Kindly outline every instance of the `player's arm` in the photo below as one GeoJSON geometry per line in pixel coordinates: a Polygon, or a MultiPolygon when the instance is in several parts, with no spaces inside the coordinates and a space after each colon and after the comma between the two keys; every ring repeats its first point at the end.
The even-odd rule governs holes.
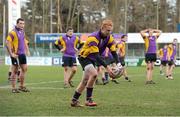
{"type": "Polygon", "coordinates": [[[111,52],[112,55],[115,60],[115,61],[117,65],[121,65],[117,54],[116,51],[117,47],[116,49],[116,44],[113,37],[110,37],[109,41],[108,42],[108,47],[111,52]]]}
{"type": "Polygon", "coordinates": [[[26,54],[28,56],[30,56],[29,46],[29,42],[26,38],[25,40],[25,44],[26,54]]]}
{"type": "Polygon", "coordinates": [[[140,31],[140,33],[144,40],[144,38],[148,35],[146,34],[149,30],[150,29],[145,29],[145,30],[140,31]]]}
{"type": "Polygon", "coordinates": [[[168,61],[170,61],[171,52],[171,48],[169,46],[168,48],[167,51],[168,49],[167,56],[168,61]]]}
{"type": "Polygon", "coordinates": [[[11,57],[16,58],[19,56],[17,55],[16,54],[12,52],[12,41],[14,37],[13,34],[9,33],[9,34],[6,40],[6,47],[8,52],[11,57]]]}
{"type": "Polygon", "coordinates": [[[153,32],[156,33],[156,37],[158,38],[161,34],[163,32],[160,30],[154,29],[153,32]]]}
{"type": "Polygon", "coordinates": [[[114,77],[114,75],[110,66],[106,64],[106,63],[101,57],[99,54],[100,53],[93,53],[94,56],[97,62],[101,64],[99,65],[103,65],[111,77],[114,77]]]}
{"type": "Polygon", "coordinates": [[[120,55],[121,53],[122,45],[123,44],[119,43],[117,45],[117,54],[120,55]]]}
{"type": "Polygon", "coordinates": [[[162,56],[162,49],[159,49],[158,54],[158,56],[161,60],[162,56]]]}
{"type": "Polygon", "coordinates": [[[174,59],[175,62],[177,57],[177,56],[175,54],[174,59]]]}
{"type": "Polygon", "coordinates": [[[60,39],[57,39],[54,44],[55,48],[56,47],[60,52],[63,47],[61,45],[60,39]]]}
{"type": "Polygon", "coordinates": [[[103,65],[106,69],[107,65],[106,62],[103,60],[99,54],[100,53],[93,53],[93,55],[98,63],[100,63],[100,65],[103,65]]]}
{"type": "Polygon", "coordinates": [[[11,48],[11,42],[8,40],[6,40],[6,47],[8,52],[10,56],[13,56],[12,49],[11,51],[12,46],[11,48]]]}
{"type": "Polygon", "coordinates": [[[79,39],[78,44],[77,50],[78,49],[79,50],[83,47],[84,43],[84,42],[79,39]]]}
{"type": "Polygon", "coordinates": [[[74,47],[76,51],[77,52],[81,49],[84,44],[77,35],[76,38],[75,42],[74,47]]]}

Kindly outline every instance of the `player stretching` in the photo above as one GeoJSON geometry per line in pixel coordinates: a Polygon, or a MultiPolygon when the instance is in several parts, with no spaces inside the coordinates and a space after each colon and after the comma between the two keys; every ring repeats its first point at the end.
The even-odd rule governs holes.
{"type": "Polygon", "coordinates": [[[146,74],[146,84],[155,84],[155,83],[152,79],[154,65],[154,61],[155,63],[157,58],[156,55],[156,41],[160,35],[161,33],[161,31],[160,30],[150,29],[144,29],[146,30],[142,30],[140,33],[144,40],[145,44],[145,60],[147,65],[146,69],[147,67],[146,74]]]}

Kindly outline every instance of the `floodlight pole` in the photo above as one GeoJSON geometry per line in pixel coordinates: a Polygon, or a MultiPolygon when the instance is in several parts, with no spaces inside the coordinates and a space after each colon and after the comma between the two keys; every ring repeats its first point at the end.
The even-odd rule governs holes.
{"type": "Polygon", "coordinates": [[[43,25],[42,23],[43,27],[42,26],[43,30],[42,32],[44,33],[44,24],[45,26],[44,17],[44,4],[45,0],[43,0],[43,17],[42,15],[43,19],[42,17],[43,21],[43,25]]]}
{"type": "Polygon", "coordinates": [[[156,29],[159,29],[159,0],[157,0],[156,13],[157,17],[156,15],[157,19],[156,24],[156,29]]]}
{"type": "Polygon", "coordinates": [[[5,0],[4,0],[3,5],[3,49],[5,47],[5,43],[6,33],[6,22],[5,21],[6,17],[5,13],[6,15],[6,9],[5,0]]]}
{"type": "Polygon", "coordinates": [[[60,4],[59,6],[60,2],[59,0],[58,0],[57,9],[57,15],[58,19],[57,17],[58,21],[57,24],[58,22],[57,27],[57,31],[59,34],[60,28],[60,12],[59,14],[60,10],[60,4]]]}
{"type": "MultiPolygon", "coordinates": [[[[50,0],[50,33],[53,33],[52,22],[53,22],[52,19],[52,8],[53,10],[52,0],[50,0]]],[[[50,52],[52,55],[52,41],[49,45],[50,52]]]]}
{"type": "Polygon", "coordinates": [[[50,33],[54,32],[53,31],[52,24],[52,0],[50,0],[50,33]]]}
{"type": "Polygon", "coordinates": [[[125,18],[124,25],[125,23],[124,28],[124,32],[126,35],[127,31],[127,0],[125,0],[125,18]]]}

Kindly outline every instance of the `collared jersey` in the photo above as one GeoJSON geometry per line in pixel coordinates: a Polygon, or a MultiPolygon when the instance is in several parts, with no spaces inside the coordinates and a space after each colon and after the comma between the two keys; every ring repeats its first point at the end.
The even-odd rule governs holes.
{"type": "Polygon", "coordinates": [[[145,52],[148,53],[156,53],[156,37],[154,36],[145,36],[147,37],[143,37],[143,38],[145,42],[145,52]]]}
{"type": "Polygon", "coordinates": [[[125,42],[121,40],[121,41],[117,43],[117,47],[119,50],[119,56],[121,57],[125,57],[125,53],[126,55],[125,51],[126,47],[125,42]]]}
{"type": "Polygon", "coordinates": [[[101,56],[102,54],[105,50],[107,46],[110,50],[111,51],[116,51],[116,48],[114,39],[112,35],[108,36],[109,37],[103,38],[101,36],[101,32],[99,31],[96,32],[94,32],[89,36],[88,37],[88,38],[84,44],[81,50],[79,55],[84,58],[88,58],[92,60],[95,60],[95,57],[93,53],[99,53],[101,56]]]}
{"type": "Polygon", "coordinates": [[[168,47],[168,54],[171,60],[174,60],[177,52],[177,48],[175,44],[170,44],[168,47]]]}
{"type": "Polygon", "coordinates": [[[64,51],[63,56],[72,57],[76,57],[76,49],[74,48],[76,48],[78,43],[82,43],[81,42],[80,40],[77,36],[73,35],[70,37],[66,35],[61,36],[60,38],[55,41],[56,46],[57,45],[61,45],[64,49],[65,47],[65,53],[64,51]]]}
{"type": "Polygon", "coordinates": [[[21,54],[25,54],[26,50],[26,45],[28,42],[29,41],[25,38],[25,34],[24,31],[19,29],[15,27],[12,31],[10,31],[6,39],[6,41],[9,41],[11,45],[12,49],[11,47],[13,53],[20,55],[21,54]]]}

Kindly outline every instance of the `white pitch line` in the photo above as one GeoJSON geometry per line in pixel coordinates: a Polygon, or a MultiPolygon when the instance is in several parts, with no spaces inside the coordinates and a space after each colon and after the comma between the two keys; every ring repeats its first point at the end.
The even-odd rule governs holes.
{"type": "Polygon", "coordinates": [[[41,84],[48,84],[53,83],[64,82],[62,81],[46,81],[48,82],[44,82],[32,83],[27,83],[25,84],[30,86],[31,85],[34,85],[38,84],[36,85],[41,84]]]}
{"type": "MultiPolygon", "coordinates": [[[[34,89],[47,90],[61,90],[65,88],[61,88],[49,87],[28,87],[28,89],[34,89]]],[[[11,89],[10,85],[9,87],[0,87],[0,89],[11,89]]]]}
{"type": "MultiPolygon", "coordinates": [[[[64,81],[47,81],[47,82],[38,82],[38,83],[26,83],[27,86],[32,86],[32,85],[39,85],[39,84],[50,84],[50,83],[58,83],[58,82],[64,82],[64,81]]],[[[0,89],[8,89],[12,87],[10,85],[0,86],[0,89]]],[[[131,75],[129,75],[131,78],[132,76],[146,76],[145,72],[144,74],[131,74],[131,75]]],[[[52,88],[52,87],[44,87],[44,89],[51,89],[52,88],[52,89],[64,89],[64,88],[52,88]]],[[[160,74],[155,74],[153,76],[159,76],[160,74]]],[[[43,89],[43,88],[40,87],[38,87],[38,89],[43,89]]],[[[175,74],[180,74],[180,73],[175,73],[175,74]]],[[[35,87],[31,87],[35,89],[35,87]]],[[[163,76],[162,76],[163,77],[163,76]]],[[[165,76],[164,76],[165,77],[165,76]]],[[[76,80],[77,81],[77,80],[76,80]]],[[[37,88],[37,87],[36,88],[37,88]]]]}
{"type": "MultiPolygon", "coordinates": [[[[53,83],[64,82],[62,81],[47,81],[49,82],[45,82],[31,83],[25,83],[27,87],[28,86],[41,84],[48,84],[53,83]]],[[[10,85],[6,85],[4,86],[0,86],[0,89],[10,88],[10,85]]]]}
{"type": "Polygon", "coordinates": [[[49,90],[61,90],[65,88],[61,88],[49,87],[29,87],[29,89],[36,89],[49,90]]]}

